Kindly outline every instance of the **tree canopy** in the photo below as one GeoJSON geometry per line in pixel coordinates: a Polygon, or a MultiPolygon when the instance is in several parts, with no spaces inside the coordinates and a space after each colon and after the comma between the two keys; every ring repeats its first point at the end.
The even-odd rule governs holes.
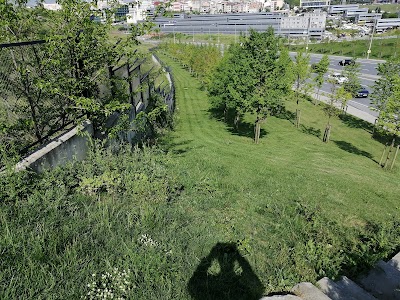
{"type": "Polygon", "coordinates": [[[240,36],[240,43],[231,45],[220,65],[217,67],[214,79],[210,86],[209,91],[212,100],[212,104],[214,108],[233,112],[235,116],[234,121],[236,127],[241,116],[246,112],[254,113],[256,117],[254,128],[255,132],[254,137],[256,144],[259,140],[261,122],[265,120],[267,116],[273,114],[283,106],[283,102],[286,96],[291,92],[291,88],[293,81],[293,74],[291,70],[292,62],[287,50],[281,46],[280,39],[274,35],[273,29],[271,28],[265,32],[258,32],[251,30],[249,36],[240,36]]]}

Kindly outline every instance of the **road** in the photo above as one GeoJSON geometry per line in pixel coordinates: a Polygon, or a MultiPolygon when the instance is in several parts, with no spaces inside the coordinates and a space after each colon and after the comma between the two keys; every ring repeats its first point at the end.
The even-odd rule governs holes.
{"type": "MultiPolygon", "coordinates": [[[[367,87],[367,89],[371,92],[373,91],[372,87],[376,81],[379,77],[377,74],[377,68],[379,63],[384,63],[384,60],[362,59],[357,59],[361,66],[360,70],[361,72],[360,77],[361,84],[367,87]]],[[[370,98],[354,98],[348,102],[348,105],[359,110],[363,112],[363,116],[366,113],[374,117],[378,117],[378,112],[371,110],[370,107],[371,107],[370,98]]],[[[342,60],[351,57],[335,56],[329,56],[330,62],[329,71],[330,73],[343,71],[343,67],[338,64],[342,60]]],[[[322,58],[323,54],[310,54],[310,63],[317,63],[322,58]]],[[[320,90],[326,94],[331,93],[331,84],[325,82],[320,90]]],[[[291,51],[291,56],[294,57],[296,53],[291,51]]]]}

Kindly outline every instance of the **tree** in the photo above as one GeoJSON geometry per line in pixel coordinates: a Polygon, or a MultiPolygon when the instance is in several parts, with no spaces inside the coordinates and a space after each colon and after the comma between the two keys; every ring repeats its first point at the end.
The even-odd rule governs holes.
{"type": "Polygon", "coordinates": [[[400,74],[400,57],[395,57],[389,59],[384,63],[378,65],[378,74],[380,78],[374,82],[373,91],[371,95],[371,104],[373,105],[371,108],[379,112],[378,123],[380,118],[381,112],[386,110],[387,102],[392,95],[395,87],[394,83],[396,75],[400,74]]]}
{"type": "Polygon", "coordinates": [[[323,142],[328,143],[330,139],[330,137],[332,126],[330,122],[331,118],[337,115],[338,111],[337,107],[339,104],[342,108],[345,102],[346,104],[348,100],[351,99],[351,94],[345,90],[344,86],[338,86],[336,81],[332,80],[328,80],[331,84],[331,91],[329,99],[327,104],[325,105],[324,110],[325,114],[328,116],[328,120],[325,129],[323,138],[323,142]]]}
{"type": "Polygon", "coordinates": [[[282,47],[279,38],[275,36],[272,27],[266,32],[259,33],[251,29],[249,36],[240,36],[240,44],[232,45],[227,52],[226,56],[216,71],[215,78],[210,87],[210,94],[213,105],[217,104],[221,108],[234,110],[235,114],[235,124],[239,120],[241,115],[246,112],[250,112],[255,114],[256,118],[254,126],[254,137],[255,143],[259,142],[261,123],[270,115],[277,111],[283,104],[284,98],[290,93],[293,82],[293,74],[291,70],[292,63],[287,50],[282,47]]]}
{"type": "Polygon", "coordinates": [[[381,161],[383,167],[387,168],[391,158],[392,162],[390,168],[392,168],[394,164],[397,154],[398,149],[393,157],[391,157],[394,148],[396,143],[396,139],[400,134],[400,74],[394,74],[392,78],[392,91],[391,95],[387,99],[385,105],[385,109],[380,112],[380,116],[378,120],[378,126],[387,132],[392,135],[392,141],[388,151],[386,157],[383,162],[381,161]]]}
{"type": "MultiPolygon", "coordinates": [[[[2,93],[6,89],[15,99],[16,104],[14,109],[18,114],[15,123],[7,128],[8,134],[12,134],[14,129],[24,129],[37,140],[41,141],[47,133],[80,115],[85,114],[90,117],[95,126],[100,126],[111,113],[124,111],[131,106],[127,78],[110,77],[110,68],[125,63],[132,63],[138,56],[135,52],[138,44],[137,37],[147,31],[150,26],[148,22],[132,27],[131,35],[124,40],[116,44],[110,40],[109,33],[111,26],[111,13],[107,14],[106,23],[94,22],[92,17],[98,13],[92,9],[91,4],[83,0],[59,0],[62,10],[55,12],[49,12],[40,6],[30,9],[26,7],[26,1],[0,1],[0,42],[5,43],[46,39],[45,43],[19,48],[14,47],[2,52],[6,56],[1,58],[9,65],[3,64],[0,68],[0,79],[6,78],[1,85],[2,93]],[[117,92],[116,86],[125,86],[117,92]]],[[[23,146],[33,142],[28,140],[23,146]]]]}
{"type": "Polygon", "coordinates": [[[297,106],[296,111],[296,127],[300,127],[300,117],[301,113],[299,107],[300,93],[306,93],[312,88],[308,81],[311,76],[310,59],[310,55],[306,54],[302,51],[299,51],[295,57],[295,61],[293,65],[293,72],[295,80],[295,97],[297,106]]]}
{"type": "Polygon", "coordinates": [[[356,62],[353,58],[354,63],[349,64],[345,66],[344,67],[343,74],[347,79],[343,84],[345,90],[350,93],[353,97],[355,97],[361,86],[360,73],[360,67],[361,69],[360,63],[356,62]]]}
{"type": "Polygon", "coordinates": [[[314,81],[317,88],[317,96],[314,103],[315,105],[320,99],[320,91],[322,86],[325,81],[324,77],[327,72],[328,72],[330,61],[329,62],[329,57],[325,54],[317,64],[315,64],[313,70],[316,75],[314,78],[314,81]]]}

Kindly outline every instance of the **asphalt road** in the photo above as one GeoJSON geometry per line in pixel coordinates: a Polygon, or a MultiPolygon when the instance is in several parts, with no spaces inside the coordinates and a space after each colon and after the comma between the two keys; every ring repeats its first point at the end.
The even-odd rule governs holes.
{"type": "MultiPolygon", "coordinates": [[[[372,88],[375,82],[379,77],[377,74],[377,67],[379,63],[385,62],[384,60],[360,59],[355,60],[361,64],[360,72],[361,70],[360,78],[361,84],[367,87],[371,94],[373,90],[372,88]]],[[[374,111],[370,109],[371,105],[370,100],[370,96],[366,98],[353,98],[348,104],[358,109],[374,116],[378,116],[378,112],[374,111]]],[[[338,64],[341,60],[352,57],[334,56],[329,56],[330,62],[329,73],[338,72],[343,72],[343,67],[338,64]]],[[[310,63],[317,63],[322,58],[323,54],[310,54],[310,63]]],[[[321,91],[325,93],[331,93],[331,84],[325,82],[322,87],[321,91]]],[[[297,53],[291,52],[291,56],[293,57],[297,53]]]]}

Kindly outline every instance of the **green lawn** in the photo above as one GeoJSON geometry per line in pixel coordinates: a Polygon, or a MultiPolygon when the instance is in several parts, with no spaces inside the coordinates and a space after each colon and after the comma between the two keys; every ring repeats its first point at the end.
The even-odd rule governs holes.
{"type": "MultiPolygon", "coordinates": [[[[331,55],[340,55],[361,58],[366,58],[369,46],[370,40],[360,40],[356,41],[351,41],[335,42],[315,44],[309,44],[309,51],[315,53],[321,53],[331,55]]],[[[390,38],[386,39],[374,39],[372,44],[370,58],[381,59],[386,59],[400,54],[400,38],[390,38]]],[[[290,51],[295,51],[299,49],[305,49],[305,45],[294,45],[290,46],[290,51]]]]}
{"type": "MultiPolygon", "coordinates": [[[[347,239],[358,239],[352,229],[365,231],[369,222],[381,224],[400,215],[399,189],[400,168],[388,173],[377,166],[383,146],[371,138],[363,122],[350,118],[343,122],[338,119],[333,121],[332,141],[328,144],[322,143],[321,137],[326,121],[321,109],[308,102],[301,102],[303,125],[298,131],[289,119],[270,117],[262,128],[264,133],[259,145],[254,145],[251,138],[253,130],[252,126],[254,119],[248,116],[239,133],[233,132],[231,128],[211,117],[206,92],[199,90],[199,84],[187,73],[169,60],[172,66],[177,84],[177,128],[165,141],[170,144],[170,151],[175,152],[178,167],[177,173],[184,173],[186,192],[185,199],[182,203],[191,221],[186,230],[191,233],[188,242],[188,256],[205,257],[215,243],[245,239],[248,246],[247,258],[268,291],[284,288],[300,280],[314,280],[325,272],[315,273],[313,263],[324,265],[326,273],[333,275],[328,266],[336,265],[335,259],[341,260],[333,254],[328,262],[312,262],[314,255],[323,261],[323,249],[302,253],[304,244],[313,240],[313,231],[317,230],[317,236],[325,234],[329,241],[316,241],[322,244],[334,244],[332,240],[345,238],[338,233],[345,228],[352,232],[347,239]],[[316,228],[310,228],[299,220],[299,206],[318,214],[316,228]],[[338,224],[330,226],[331,221],[338,224]]],[[[295,110],[294,103],[288,102],[288,109],[291,113],[295,110]]]]}
{"type": "Polygon", "coordinates": [[[287,290],[300,281],[315,281],[323,276],[336,277],[343,273],[352,278],[376,261],[394,254],[400,247],[399,165],[391,172],[377,167],[383,145],[371,138],[368,125],[356,119],[334,120],[330,144],[324,144],[320,139],[326,120],[320,108],[304,100],[301,104],[303,126],[296,130],[291,119],[295,106],[293,102],[287,102],[288,112],[280,117],[270,117],[264,125],[260,145],[255,145],[252,140],[253,116],[247,115],[238,133],[210,115],[207,95],[196,80],[167,57],[161,56],[172,68],[176,84],[176,128],[160,141],[159,149],[123,150],[113,147],[106,150],[94,150],[86,161],[37,176],[22,172],[0,178],[0,270],[0,299],[78,299],[91,292],[106,291],[102,283],[116,294],[132,299],[259,299],[262,294],[287,290]],[[123,271],[130,269],[127,282],[123,271]]]}
{"type": "Polygon", "coordinates": [[[372,4],[368,5],[360,5],[361,9],[362,8],[366,7],[372,10],[374,10],[379,7],[383,11],[388,12],[395,13],[399,11],[400,11],[400,4],[372,4]]]}

